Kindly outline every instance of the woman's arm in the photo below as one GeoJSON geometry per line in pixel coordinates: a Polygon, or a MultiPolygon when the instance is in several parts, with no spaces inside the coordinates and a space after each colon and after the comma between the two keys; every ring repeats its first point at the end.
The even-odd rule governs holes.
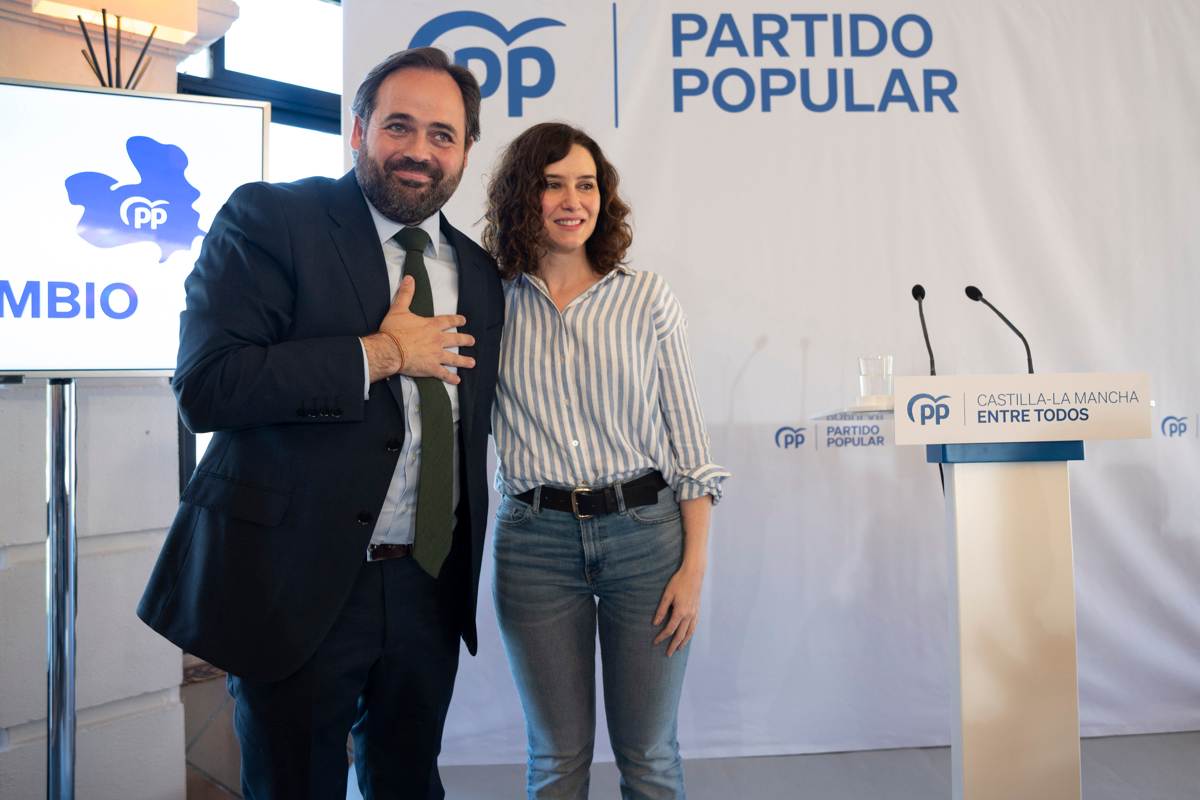
{"type": "Polygon", "coordinates": [[[660,393],[660,411],[668,433],[674,476],[672,484],[680,504],[684,533],[684,552],[681,567],[667,584],[653,622],[658,626],[670,618],[655,640],[656,644],[671,638],[667,655],[671,655],[690,640],[696,629],[703,578],[707,565],[707,546],[712,506],[720,500],[723,482],[731,473],[710,461],[709,444],[688,350],[684,316],[677,300],[663,281],[656,299],[655,330],[658,341],[658,373],[660,393]]]}
{"type": "Polygon", "coordinates": [[[654,641],[656,645],[671,638],[667,652],[668,658],[689,641],[695,631],[698,620],[701,590],[707,563],[707,545],[712,504],[711,496],[704,496],[680,502],[684,535],[684,552],[681,566],[667,584],[653,621],[654,625],[661,625],[670,611],[670,619],[654,641]]]}

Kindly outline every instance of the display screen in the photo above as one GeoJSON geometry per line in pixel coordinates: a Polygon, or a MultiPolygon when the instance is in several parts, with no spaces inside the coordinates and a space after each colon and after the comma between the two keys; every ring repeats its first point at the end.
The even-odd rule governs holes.
{"type": "Polygon", "coordinates": [[[72,376],[91,373],[169,373],[174,371],[185,281],[200,251],[201,242],[218,210],[238,185],[264,178],[267,104],[0,82],[0,173],[4,179],[0,211],[4,224],[0,242],[0,372],[49,376],[72,376]]]}

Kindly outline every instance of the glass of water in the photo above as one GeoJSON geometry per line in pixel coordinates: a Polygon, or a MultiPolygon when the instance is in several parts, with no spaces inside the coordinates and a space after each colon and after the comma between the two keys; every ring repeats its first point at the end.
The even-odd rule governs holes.
{"type": "Polygon", "coordinates": [[[859,401],[861,405],[874,408],[888,408],[892,407],[893,383],[893,355],[869,355],[859,357],[859,401]]]}

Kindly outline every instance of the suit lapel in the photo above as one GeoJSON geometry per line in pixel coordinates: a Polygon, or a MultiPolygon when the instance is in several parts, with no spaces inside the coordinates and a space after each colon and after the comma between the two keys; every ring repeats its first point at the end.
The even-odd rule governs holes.
{"type": "MultiPolygon", "coordinates": [[[[334,184],[330,191],[328,212],[336,224],[331,230],[332,240],[356,293],[362,313],[365,335],[376,331],[390,305],[387,269],[377,231],[352,169],[334,184]]],[[[484,293],[486,264],[481,264],[472,241],[449,224],[444,215],[440,215],[440,229],[454,248],[458,271],[458,313],[467,318],[467,325],[461,330],[480,340],[484,330],[486,307],[484,293]]],[[[461,380],[457,388],[460,408],[460,423],[464,437],[469,437],[473,423],[477,380],[474,369],[464,369],[459,372],[461,380]]],[[[404,409],[400,381],[386,381],[388,387],[398,405],[404,409]]],[[[459,349],[462,355],[476,357],[476,347],[464,347],[459,349]]]]}
{"type": "MultiPolygon", "coordinates": [[[[336,224],[331,230],[331,237],[354,288],[362,311],[365,335],[375,332],[391,304],[387,269],[377,231],[353,170],[333,184],[328,211],[336,224]]],[[[399,381],[385,381],[397,405],[403,410],[402,390],[399,381]]]]}
{"type": "Polygon", "coordinates": [[[370,333],[376,331],[389,306],[387,269],[378,235],[370,213],[352,170],[332,185],[328,212],[336,224],[331,230],[331,237],[356,292],[363,315],[364,331],[370,333]]]}
{"type": "MultiPolygon", "coordinates": [[[[479,341],[483,333],[485,307],[483,291],[484,284],[481,265],[475,255],[475,248],[467,237],[451,226],[442,214],[440,224],[442,232],[453,245],[458,267],[458,313],[466,318],[467,324],[460,332],[472,335],[479,341]]],[[[461,369],[458,373],[461,379],[457,387],[459,400],[461,433],[465,441],[469,439],[473,425],[477,380],[475,369],[461,369]]],[[[476,358],[477,347],[460,347],[460,355],[476,358]]]]}

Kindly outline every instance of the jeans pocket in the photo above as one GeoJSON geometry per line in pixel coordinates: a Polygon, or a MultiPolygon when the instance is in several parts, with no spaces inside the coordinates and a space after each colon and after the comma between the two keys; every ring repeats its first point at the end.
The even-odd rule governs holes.
{"type": "Polygon", "coordinates": [[[680,519],[681,513],[679,504],[675,498],[673,491],[670,487],[666,487],[659,492],[657,500],[654,504],[626,509],[629,517],[641,523],[653,525],[670,522],[680,519]]]}
{"type": "Polygon", "coordinates": [[[532,506],[529,504],[505,494],[501,499],[496,514],[496,524],[513,525],[525,522],[532,514],[532,506]]]}

